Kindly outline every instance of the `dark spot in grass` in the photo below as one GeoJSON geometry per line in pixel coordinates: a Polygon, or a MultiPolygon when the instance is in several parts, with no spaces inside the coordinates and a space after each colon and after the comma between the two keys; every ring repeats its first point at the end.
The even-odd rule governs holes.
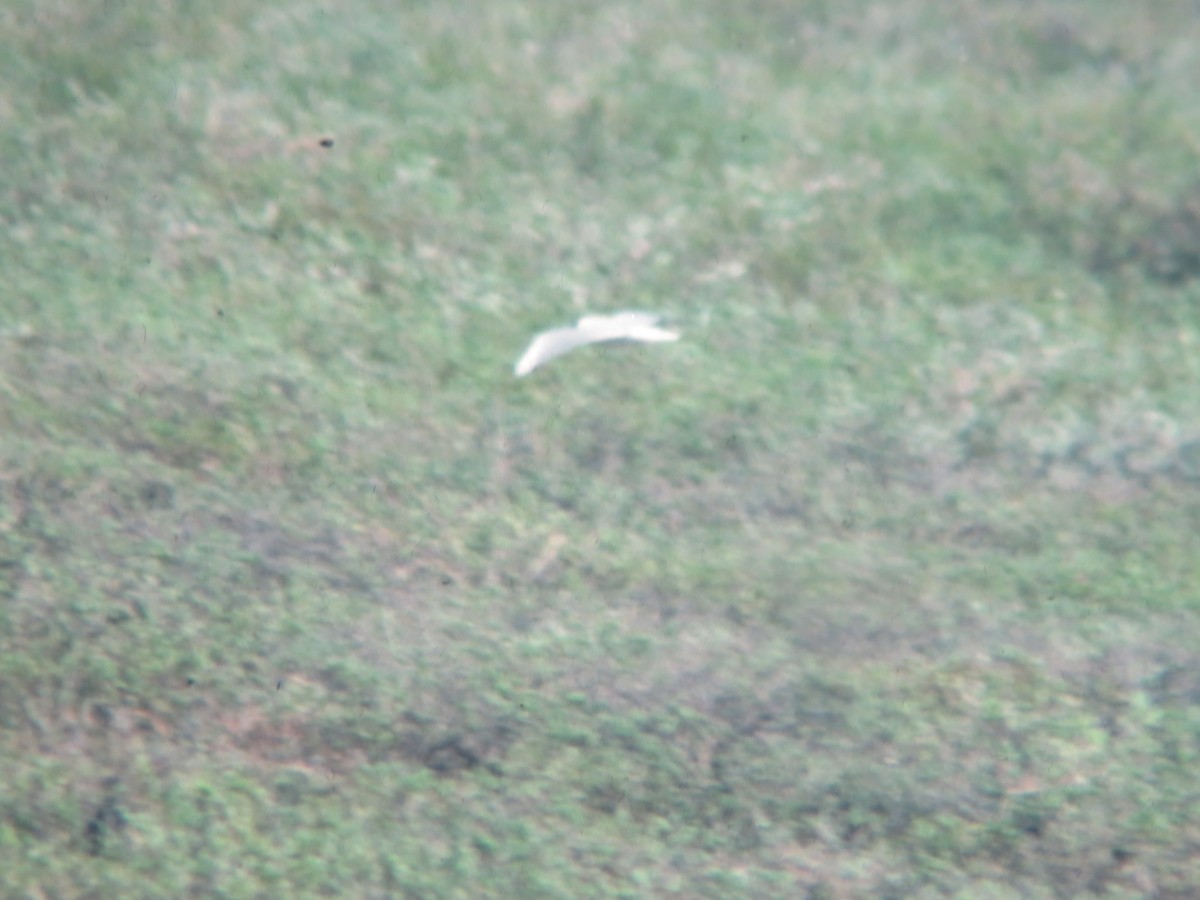
{"type": "Polygon", "coordinates": [[[97,856],[103,853],[107,838],[112,831],[119,831],[123,829],[126,823],[126,817],[112,794],[107,794],[85,826],[85,839],[87,843],[88,853],[93,856],[97,856]]]}
{"type": "Polygon", "coordinates": [[[1012,815],[1012,825],[1025,834],[1037,838],[1043,836],[1051,816],[1050,811],[1035,803],[1026,803],[1019,806],[1012,815]]]}
{"type": "Polygon", "coordinates": [[[433,745],[426,750],[424,763],[437,774],[448,775],[475,768],[482,763],[481,756],[468,748],[456,737],[450,737],[433,745]]]}
{"type": "Polygon", "coordinates": [[[155,480],[143,482],[139,490],[139,496],[143,504],[149,509],[170,509],[174,503],[174,489],[169,483],[155,480]]]}
{"type": "Polygon", "coordinates": [[[1091,251],[1091,269],[1103,274],[1129,266],[1141,270],[1149,279],[1170,286],[1180,286],[1200,277],[1200,181],[1179,194],[1171,203],[1154,206],[1125,197],[1100,220],[1097,239],[1091,251]]]}
{"type": "Polygon", "coordinates": [[[515,737],[516,731],[512,723],[501,721],[471,731],[440,735],[431,739],[418,733],[410,733],[403,742],[409,745],[405,752],[440,776],[452,776],[481,767],[491,774],[499,777],[504,773],[492,759],[504,753],[515,737]]]}
{"type": "Polygon", "coordinates": [[[609,781],[602,784],[594,785],[587,790],[585,796],[585,802],[588,807],[598,812],[609,815],[615,814],[625,801],[625,791],[614,782],[609,781]]]}
{"type": "Polygon", "coordinates": [[[110,708],[106,705],[97,703],[93,706],[91,712],[93,721],[99,728],[107,728],[111,725],[113,718],[113,714],[110,708]]]}
{"type": "Polygon", "coordinates": [[[328,138],[323,138],[319,141],[319,145],[324,148],[332,148],[334,145],[334,139],[326,137],[328,138]]]}

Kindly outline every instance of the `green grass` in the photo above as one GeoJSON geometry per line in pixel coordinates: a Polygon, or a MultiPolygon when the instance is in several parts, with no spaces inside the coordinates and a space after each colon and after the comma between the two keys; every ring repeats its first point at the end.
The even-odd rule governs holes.
{"type": "Polygon", "coordinates": [[[446,4],[262,5],[13,4],[0,15],[0,263],[0,889],[5,896],[1185,897],[1200,879],[1197,533],[1200,515],[1200,189],[1195,178],[1200,36],[1189,3],[854,3],[446,4]],[[587,312],[628,308],[665,312],[685,336],[675,346],[584,350],[518,381],[510,368],[532,333],[587,312]]]}

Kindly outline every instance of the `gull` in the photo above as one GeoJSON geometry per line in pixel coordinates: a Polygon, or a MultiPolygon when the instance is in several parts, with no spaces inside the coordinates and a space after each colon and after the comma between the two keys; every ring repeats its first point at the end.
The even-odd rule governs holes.
{"type": "Polygon", "coordinates": [[[576,325],[548,330],[537,335],[516,364],[514,370],[516,376],[523,377],[541,365],[578,347],[595,343],[622,341],[651,343],[672,342],[679,339],[679,333],[658,327],[660,316],[651,313],[627,311],[606,315],[591,315],[582,317],[576,325]]]}

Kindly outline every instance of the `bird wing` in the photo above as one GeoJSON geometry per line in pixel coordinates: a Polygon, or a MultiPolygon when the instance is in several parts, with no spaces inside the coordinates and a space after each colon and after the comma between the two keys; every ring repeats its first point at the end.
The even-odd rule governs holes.
{"type": "Polygon", "coordinates": [[[657,327],[661,317],[656,314],[641,312],[626,311],[604,316],[585,316],[579,320],[578,329],[587,334],[590,342],[625,340],[647,342],[660,342],[678,340],[679,334],[657,327]]]}
{"type": "Polygon", "coordinates": [[[656,314],[634,311],[624,311],[606,315],[590,315],[582,317],[578,323],[578,328],[587,331],[622,330],[644,326],[655,326],[662,317],[656,314]]]}
{"type": "Polygon", "coordinates": [[[525,376],[539,366],[584,344],[592,342],[593,339],[581,333],[577,328],[569,327],[549,330],[536,336],[515,366],[514,371],[518,377],[525,376]]]}
{"type": "Polygon", "coordinates": [[[639,324],[628,330],[626,337],[630,340],[653,343],[677,341],[680,337],[679,333],[652,325],[643,325],[639,324]]]}
{"type": "Polygon", "coordinates": [[[514,371],[518,377],[525,376],[541,365],[582,345],[613,341],[633,341],[653,343],[679,340],[678,333],[658,327],[659,315],[640,312],[622,312],[611,315],[583,316],[576,326],[549,330],[536,336],[515,366],[514,371]]]}

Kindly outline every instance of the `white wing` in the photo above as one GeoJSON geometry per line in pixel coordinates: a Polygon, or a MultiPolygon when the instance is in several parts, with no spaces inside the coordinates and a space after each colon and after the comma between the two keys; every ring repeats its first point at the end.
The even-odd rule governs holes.
{"type": "Polygon", "coordinates": [[[574,327],[565,327],[544,332],[536,336],[515,366],[515,374],[519,377],[525,376],[539,366],[579,346],[592,342],[588,336],[574,327]]]}
{"type": "Polygon", "coordinates": [[[551,330],[538,334],[517,363],[514,370],[518,377],[526,375],[542,364],[575,348],[587,344],[614,341],[633,341],[653,343],[666,342],[678,340],[679,334],[656,326],[660,317],[654,314],[639,312],[622,312],[606,316],[586,316],[581,318],[576,326],[551,330]]]}
{"type": "Polygon", "coordinates": [[[656,326],[661,316],[642,312],[622,312],[607,316],[587,316],[580,319],[577,328],[582,332],[588,334],[591,342],[615,340],[627,340],[645,342],[661,342],[677,340],[679,335],[656,326]]]}
{"type": "Polygon", "coordinates": [[[584,329],[615,327],[628,328],[642,326],[655,326],[662,318],[656,314],[632,311],[625,311],[607,315],[591,315],[582,317],[579,321],[577,327],[584,329]]]}

